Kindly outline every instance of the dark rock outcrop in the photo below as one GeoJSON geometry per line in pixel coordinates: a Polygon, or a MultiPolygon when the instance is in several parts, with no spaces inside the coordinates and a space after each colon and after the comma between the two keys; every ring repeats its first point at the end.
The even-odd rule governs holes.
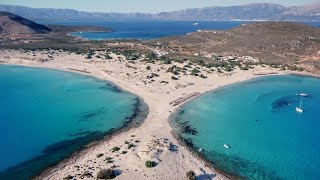
{"type": "Polygon", "coordinates": [[[44,25],[38,24],[34,22],[24,18],[11,13],[5,12],[0,11],[0,33],[13,34],[38,34],[36,33],[44,34],[48,33],[52,30],[50,28],[44,25]]]}

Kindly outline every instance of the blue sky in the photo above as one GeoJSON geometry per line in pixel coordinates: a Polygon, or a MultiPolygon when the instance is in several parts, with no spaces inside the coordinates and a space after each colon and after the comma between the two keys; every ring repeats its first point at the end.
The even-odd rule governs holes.
{"type": "Polygon", "coordinates": [[[180,9],[191,8],[203,7],[212,6],[227,6],[261,2],[270,3],[276,3],[288,6],[300,5],[310,3],[319,2],[319,0],[259,0],[261,1],[253,0],[0,0],[0,4],[21,5],[23,6],[49,8],[67,8],[87,11],[102,12],[144,12],[153,13],[165,11],[182,10],[180,9]]]}

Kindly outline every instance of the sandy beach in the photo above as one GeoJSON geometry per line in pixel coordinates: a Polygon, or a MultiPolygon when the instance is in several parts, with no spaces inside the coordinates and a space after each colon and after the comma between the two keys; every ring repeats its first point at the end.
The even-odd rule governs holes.
{"type": "MultiPolygon", "coordinates": [[[[253,69],[245,71],[238,69],[231,72],[220,73],[216,71],[211,71],[207,68],[198,66],[207,78],[203,78],[186,74],[177,75],[179,80],[172,79],[173,74],[166,70],[174,64],[181,68],[189,62],[182,63],[164,64],[157,62],[153,64],[138,60],[134,61],[120,60],[125,58],[120,55],[111,54],[112,59],[85,59],[85,56],[62,51],[54,51],[54,52],[48,60],[48,53],[44,51],[26,52],[22,50],[0,50],[0,63],[47,68],[76,72],[97,77],[114,83],[125,90],[137,95],[142,98],[149,108],[149,114],[140,127],[131,129],[120,133],[78,153],[78,155],[68,159],[49,169],[35,179],[62,179],[68,176],[72,176],[78,179],[95,179],[99,170],[112,167],[116,169],[121,174],[115,179],[185,179],[187,171],[193,170],[198,177],[213,179],[229,179],[224,174],[220,173],[179,143],[174,137],[171,131],[172,129],[168,121],[169,116],[180,106],[198,95],[226,85],[243,81],[265,75],[284,74],[288,72],[268,67],[257,66],[253,69]],[[153,168],[146,168],[145,163],[148,159],[156,162],[157,166],[153,168]],[[119,151],[112,152],[113,147],[120,147],[119,151]],[[150,77],[153,73],[159,75],[151,78],[150,77]],[[128,144],[134,144],[130,148],[128,144]]],[[[195,67],[198,65],[191,65],[195,67]]]]}

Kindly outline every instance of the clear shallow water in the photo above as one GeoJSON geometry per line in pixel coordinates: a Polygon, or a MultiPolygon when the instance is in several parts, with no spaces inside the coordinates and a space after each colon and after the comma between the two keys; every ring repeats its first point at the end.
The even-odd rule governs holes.
{"type": "Polygon", "coordinates": [[[0,142],[1,146],[0,151],[0,179],[27,179],[30,175],[34,175],[46,166],[56,163],[85,144],[102,137],[105,133],[113,128],[119,128],[129,121],[133,115],[138,102],[137,97],[129,93],[123,92],[103,81],[87,76],[67,72],[45,69],[16,66],[0,65],[0,142]]]}
{"type": "Polygon", "coordinates": [[[190,102],[183,106],[174,119],[174,123],[178,124],[180,128],[181,136],[187,143],[193,144],[195,151],[200,147],[204,149],[203,155],[216,166],[224,171],[250,179],[320,179],[320,133],[319,129],[320,125],[320,79],[310,77],[296,76],[281,76],[265,77],[253,80],[243,83],[226,87],[215,92],[208,93],[190,102]],[[305,92],[312,96],[304,98],[303,105],[305,112],[301,114],[295,112],[295,107],[299,105],[301,99],[295,93],[305,92]],[[230,149],[224,148],[224,144],[231,145],[230,149]]]}
{"type": "MultiPolygon", "coordinates": [[[[223,30],[230,29],[236,27],[240,25],[245,22],[237,21],[199,21],[197,26],[193,26],[194,21],[74,21],[76,22],[68,21],[41,21],[38,23],[49,24],[77,25],[90,25],[97,26],[108,27],[112,28],[113,32],[82,32],[72,33],[73,35],[78,36],[92,40],[115,39],[133,39],[150,39],[176,35],[184,35],[188,33],[194,32],[198,30],[211,29],[223,30]]],[[[314,25],[312,26],[320,27],[320,22],[307,22],[307,24],[314,25]]],[[[250,23],[249,21],[244,23],[250,23]]]]}

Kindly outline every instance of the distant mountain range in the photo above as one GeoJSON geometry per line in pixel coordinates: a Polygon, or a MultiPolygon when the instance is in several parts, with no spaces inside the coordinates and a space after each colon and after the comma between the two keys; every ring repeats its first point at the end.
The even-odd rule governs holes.
{"type": "Polygon", "coordinates": [[[167,12],[163,12],[155,14],[141,13],[112,13],[90,12],[79,11],[71,9],[61,9],[39,8],[33,8],[21,6],[4,5],[0,5],[0,11],[10,12],[32,20],[183,20],[202,21],[200,20],[217,21],[246,20],[252,21],[256,20],[287,21],[320,21],[320,2],[301,6],[286,7],[278,4],[259,3],[236,6],[222,7],[215,6],[211,7],[188,9],[177,11],[167,12]]]}

